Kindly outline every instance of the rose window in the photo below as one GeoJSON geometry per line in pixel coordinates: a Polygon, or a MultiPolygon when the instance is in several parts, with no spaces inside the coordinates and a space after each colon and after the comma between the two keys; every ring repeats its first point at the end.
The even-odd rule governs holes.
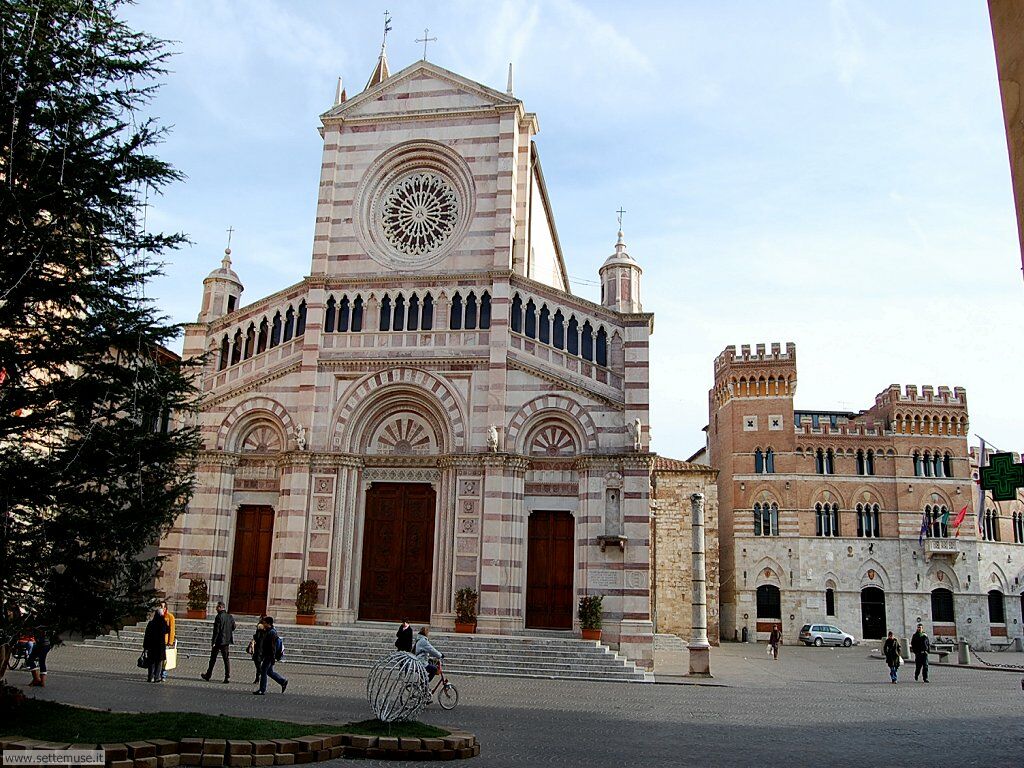
{"type": "Polygon", "coordinates": [[[381,207],[381,224],[384,237],[393,248],[405,255],[418,256],[438,249],[451,234],[458,224],[459,200],[455,192],[445,179],[435,173],[419,172],[406,177],[399,181],[386,196],[381,207]]]}

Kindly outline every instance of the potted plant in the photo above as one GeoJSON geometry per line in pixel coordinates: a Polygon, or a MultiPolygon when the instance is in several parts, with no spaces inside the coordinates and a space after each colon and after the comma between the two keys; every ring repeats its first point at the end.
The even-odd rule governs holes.
{"type": "Polygon", "coordinates": [[[600,641],[601,637],[602,615],[602,605],[603,597],[599,595],[582,596],[579,601],[578,615],[583,639],[600,641]]]}
{"type": "Polygon", "coordinates": [[[458,633],[475,633],[476,625],[478,592],[468,586],[457,590],[455,597],[456,617],[454,630],[458,633]]]}
{"type": "Polygon", "coordinates": [[[203,579],[194,578],[190,580],[187,605],[186,617],[190,619],[206,619],[208,601],[209,599],[207,582],[203,579]]]}
{"type": "Polygon", "coordinates": [[[316,621],[316,616],[315,607],[318,596],[318,584],[316,580],[308,579],[301,582],[298,588],[296,603],[296,623],[300,625],[314,625],[316,621]]]}

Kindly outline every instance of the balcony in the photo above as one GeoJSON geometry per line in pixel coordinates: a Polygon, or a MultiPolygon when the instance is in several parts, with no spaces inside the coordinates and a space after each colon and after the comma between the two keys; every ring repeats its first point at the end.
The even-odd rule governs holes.
{"type": "Polygon", "coordinates": [[[959,544],[959,540],[954,538],[929,538],[925,540],[925,558],[929,559],[935,556],[945,556],[954,559],[960,555],[961,551],[959,544]]]}

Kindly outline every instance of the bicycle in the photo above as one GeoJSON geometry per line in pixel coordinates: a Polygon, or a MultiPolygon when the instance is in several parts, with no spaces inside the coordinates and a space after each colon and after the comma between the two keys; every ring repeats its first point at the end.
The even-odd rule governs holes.
{"type": "Polygon", "coordinates": [[[436,699],[439,706],[446,711],[451,710],[458,704],[459,698],[458,689],[447,678],[443,671],[442,662],[439,658],[436,663],[438,669],[436,677],[437,681],[429,693],[436,699]]]}
{"type": "Polygon", "coordinates": [[[23,662],[27,663],[29,654],[26,645],[21,642],[17,642],[13,647],[8,662],[9,669],[14,670],[18,669],[23,662]]]}

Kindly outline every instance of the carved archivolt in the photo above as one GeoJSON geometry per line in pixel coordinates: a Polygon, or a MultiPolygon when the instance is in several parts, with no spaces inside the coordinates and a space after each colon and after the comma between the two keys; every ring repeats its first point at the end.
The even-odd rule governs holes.
{"type": "Polygon", "coordinates": [[[579,452],[596,452],[598,448],[597,429],[589,413],[577,402],[567,396],[551,394],[538,397],[524,404],[512,418],[506,431],[505,450],[524,454],[532,452],[532,438],[538,426],[544,427],[549,423],[557,424],[573,437],[579,452]]]}
{"type": "MultiPolygon", "coordinates": [[[[270,426],[278,430],[279,451],[286,447],[286,435],[294,432],[295,426],[285,407],[276,401],[266,396],[259,396],[245,400],[230,411],[218,430],[216,449],[226,451],[252,450],[243,448],[243,442],[249,440],[249,435],[254,423],[270,426]]],[[[260,437],[254,436],[257,441],[260,437]]]]}

